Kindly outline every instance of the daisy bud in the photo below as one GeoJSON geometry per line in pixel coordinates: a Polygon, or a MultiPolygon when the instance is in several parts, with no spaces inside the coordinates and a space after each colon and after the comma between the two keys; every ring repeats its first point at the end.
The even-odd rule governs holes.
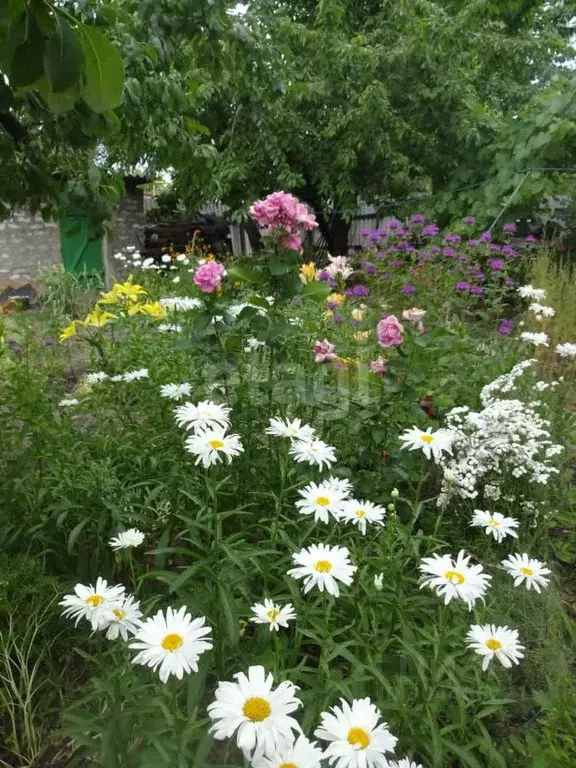
{"type": "Polygon", "coordinates": [[[390,494],[391,498],[395,499],[399,498],[400,493],[399,492],[397,488],[393,488],[390,494]]]}

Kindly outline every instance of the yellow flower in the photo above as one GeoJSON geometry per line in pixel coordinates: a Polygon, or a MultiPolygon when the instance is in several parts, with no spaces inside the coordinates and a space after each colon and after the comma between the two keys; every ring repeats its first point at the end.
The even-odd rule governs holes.
{"type": "Polygon", "coordinates": [[[357,321],[361,321],[362,320],[364,316],[364,312],[360,309],[356,308],[356,309],[352,310],[352,318],[357,321]]]}
{"type": "Polygon", "coordinates": [[[133,282],[131,276],[125,283],[116,283],[113,287],[111,291],[102,294],[102,299],[99,300],[99,303],[120,303],[125,300],[129,302],[137,302],[139,296],[148,294],[141,285],[131,283],[133,282]]]}
{"type": "Polygon", "coordinates": [[[330,310],[327,310],[323,313],[323,317],[326,319],[330,319],[332,318],[334,313],[330,310]]]}
{"type": "Polygon", "coordinates": [[[343,294],[339,293],[332,293],[327,297],[327,301],[328,303],[332,303],[338,306],[345,300],[345,296],[343,294]]]}
{"type": "Polygon", "coordinates": [[[97,303],[92,311],[83,322],[84,325],[95,327],[102,327],[109,323],[112,320],[116,320],[118,316],[103,310],[97,303]]]}
{"type": "Polygon", "coordinates": [[[61,342],[76,335],[77,333],[77,321],[73,320],[66,328],[62,329],[59,337],[59,341],[61,342]]]}
{"type": "Polygon", "coordinates": [[[161,305],[159,301],[151,302],[144,304],[139,305],[141,312],[150,316],[158,319],[162,319],[166,317],[167,313],[166,309],[161,305]]]}
{"type": "Polygon", "coordinates": [[[361,342],[366,340],[369,336],[370,332],[368,331],[362,331],[354,334],[353,337],[356,341],[361,342]]]}
{"type": "Polygon", "coordinates": [[[310,262],[301,266],[300,273],[300,278],[303,284],[307,285],[307,283],[315,280],[318,272],[314,263],[310,262]]]}

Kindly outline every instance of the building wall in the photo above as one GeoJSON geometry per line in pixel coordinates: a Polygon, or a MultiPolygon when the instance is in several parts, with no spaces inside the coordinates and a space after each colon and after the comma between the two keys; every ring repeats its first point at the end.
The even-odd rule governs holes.
{"type": "Polygon", "coordinates": [[[0,283],[24,283],[35,279],[42,270],[46,267],[62,263],[60,247],[60,238],[59,225],[57,221],[44,222],[40,215],[32,215],[25,210],[16,210],[12,218],[0,222],[0,283]]]}
{"type": "Polygon", "coordinates": [[[145,222],[144,199],[142,190],[136,188],[125,195],[117,205],[111,226],[111,231],[107,237],[104,247],[105,268],[107,279],[110,280],[118,275],[118,264],[112,256],[129,246],[135,246],[138,251],[144,247],[144,230],[145,222]]]}

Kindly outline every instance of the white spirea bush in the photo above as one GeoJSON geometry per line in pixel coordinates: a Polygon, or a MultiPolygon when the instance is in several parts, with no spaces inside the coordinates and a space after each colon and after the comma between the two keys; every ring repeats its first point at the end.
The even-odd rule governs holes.
{"type": "Polygon", "coordinates": [[[466,407],[453,408],[447,415],[446,426],[452,436],[452,456],[444,455],[440,463],[444,471],[442,490],[437,504],[444,507],[453,496],[470,499],[477,498],[484,484],[486,496],[493,499],[499,496],[498,490],[507,476],[524,479],[531,483],[546,484],[552,474],[558,474],[559,470],[552,465],[551,458],[562,452],[562,447],[553,443],[550,438],[550,422],[538,414],[538,402],[525,403],[517,399],[500,399],[495,395],[508,393],[516,390],[516,381],[531,364],[533,360],[526,360],[516,365],[509,373],[499,377],[483,388],[481,395],[483,410],[476,412],[466,407]]]}

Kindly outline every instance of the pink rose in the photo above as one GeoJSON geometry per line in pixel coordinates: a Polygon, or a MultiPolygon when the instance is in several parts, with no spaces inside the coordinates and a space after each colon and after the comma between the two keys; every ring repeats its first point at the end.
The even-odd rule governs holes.
{"type": "Polygon", "coordinates": [[[370,370],[375,374],[383,376],[386,372],[386,364],[387,360],[380,356],[378,358],[370,363],[370,370]]]}
{"type": "Polygon", "coordinates": [[[225,267],[215,261],[211,260],[199,267],[194,274],[194,283],[199,286],[204,293],[212,293],[216,288],[220,286],[225,269],[225,267]]]}
{"type": "Polygon", "coordinates": [[[315,356],[314,357],[315,364],[333,360],[337,357],[334,353],[335,346],[326,340],[322,341],[316,341],[313,351],[315,356]]]}
{"type": "Polygon", "coordinates": [[[400,345],[403,341],[403,326],[394,315],[390,315],[378,322],[377,329],[377,334],[380,345],[385,348],[400,345]]]}
{"type": "Polygon", "coordinates": [[[281,237],[280,242],[285,248],[297,251],[301,254],[303,252],[302,243],[301,237],[296,233],[292,233],[281,237]]]}
{"type": "MultiPolygon", "coordinates": [[[[260,227],[265,230],[266,234],[273,235],[278,229],[284,232],[289,236],[297,236],[299,229],[311,230],[318,226],[314,215],[308,211],[307,207],[291,194],[281,191],[272,193],[262,200],[256,201],[250,208],[250,213],[260,227]]],[[[300,248],[292,248],[298,250],[300,248]]]]}

